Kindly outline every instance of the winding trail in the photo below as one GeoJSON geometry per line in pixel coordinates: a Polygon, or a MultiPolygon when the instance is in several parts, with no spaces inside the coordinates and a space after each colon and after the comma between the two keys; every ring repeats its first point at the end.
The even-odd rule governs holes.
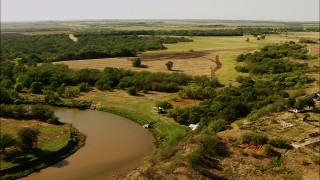
{"type": "Polygon", "coordinates": [[[222,68],[222,64],[220,60],[218,59],[220,58],[213,59],[206,57],[202,57],[204,58],[214,62],[215,64],[215,66],[214,67],[210,67],[211,71],[211,78],[214,78],[215,77],[215,73],[220,69],[222,68]]]}

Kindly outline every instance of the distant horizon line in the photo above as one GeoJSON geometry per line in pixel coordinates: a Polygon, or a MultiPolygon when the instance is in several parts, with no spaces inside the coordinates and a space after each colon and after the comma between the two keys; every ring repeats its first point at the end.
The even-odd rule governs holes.
{"type": "Polygon", "coordinates": [[[250,19],[252,20],[245,19],[247,20],[231,19],[198,19],[200,18],[191,19],[187,18],[183,19],[170,19],[166,18],[162,19],[152,19],[154,18],[146,19],[142,19],[144,18],[138,19],[132,19],[120,18],[118,19],[65,19],[57,20],[59,19],[53,20],[48,19],[46,20],[22,20],[0,21],[2,23],[23,23],[30,22],[28,23],[35,22],[72,22],[91,21],[172,21],[176,20],[183,21],[212,21],[212,22],[216,21],[220,22],[219,21],[223,22],[224,21],[228,21],[233,22],[231,21],[250,22],[266,22],[295,23],[320,23],[320,20],[254,20],[250,19]]]}

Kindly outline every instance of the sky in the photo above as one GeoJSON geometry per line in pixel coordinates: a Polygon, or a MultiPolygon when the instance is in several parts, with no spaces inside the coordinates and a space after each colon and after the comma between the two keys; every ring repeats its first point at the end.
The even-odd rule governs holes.
{"type": "Polygon", "coordinates": [[[26,21],[49,20],[72,20],[95,19],[201,19],[236,20],[260,20],[283,21],[319,21],[319,0],[1,0],[1,21],[26,21]]]}

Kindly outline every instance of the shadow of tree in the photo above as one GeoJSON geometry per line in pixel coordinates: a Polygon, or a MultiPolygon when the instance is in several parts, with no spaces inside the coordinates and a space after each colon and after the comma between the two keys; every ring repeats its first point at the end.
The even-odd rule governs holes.
{"type": "Polygon", "coordinates": [[[57,163],[52,165],[52,167],[57,168],[61,168],[66,166],[70,164],[68,161],[64,160],[61,161],[57,163]]]}

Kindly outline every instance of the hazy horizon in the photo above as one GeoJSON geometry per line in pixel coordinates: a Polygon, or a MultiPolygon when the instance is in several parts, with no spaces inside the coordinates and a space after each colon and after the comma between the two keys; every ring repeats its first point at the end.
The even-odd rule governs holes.
{"type": "Polygon", "coordinates": [[[1,22],[49,21],[64,21],[101,20],[203,20],[250,21],[302,22],[319,22],[319,0],[271,0],[267,1],[259,0],[244,0],[240,1],[234,0],[200,0],[196,1],[186,0],[165,0],[153,2],[149,0],[138,0],[134,1],[122,0],[117,1],[101,0],[82,1],[70,0],[66,1],[60,0],[1,0],[1,22]]]}
{"type": "Polygon", "coordinates": [[[78,22],[89,21],[135,21],[187,21],[194,22],[198,21],[219,22],[231,22],[235,21],[240,22],[249,22],[256,23],[271,22],[278,23],[276,22],[283,23],[298,23],[302,22],[309,23],[317,23],[320,21],[311,21],[305,20],[307,21],[286,20],[257,20],[251,19],[253,20],[247,19],[249,20],[231,19],[64,19],[54,20],[46,19],[42,19],[40,20],[26,20],[18,21],[20,20],[14,21],[0,21],[3,23],[19,23],[38,22],[75,22],[80,21],[78,22]]]}

